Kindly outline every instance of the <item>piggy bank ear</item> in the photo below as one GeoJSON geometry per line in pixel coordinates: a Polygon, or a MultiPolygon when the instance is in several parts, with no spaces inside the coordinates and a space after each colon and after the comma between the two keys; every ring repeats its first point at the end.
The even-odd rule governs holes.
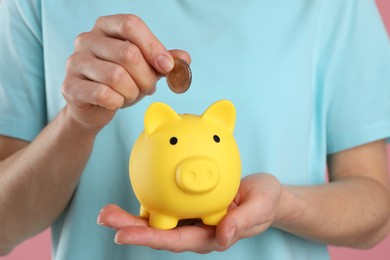
{"type": "Polygon", "coordinates": [[[233,103],[227,100],[220,100],[211,105],[207,110],[203,113],[202,118],[210,119],[216,121],[218,121],[223,124],[232,132],[233,132],[235,123],[236,116],[236,112],[233,103]]]}
{"type": "Polygon", "coordinates": [[[169,122],[175,121],[180,119],[180,117],[172,108],[165,104],[163,103],[157,102],[150,105],[145,114],[144,122],[145,130],[146,134],[149,136],[153,134],[159,127],[169,122]]]}

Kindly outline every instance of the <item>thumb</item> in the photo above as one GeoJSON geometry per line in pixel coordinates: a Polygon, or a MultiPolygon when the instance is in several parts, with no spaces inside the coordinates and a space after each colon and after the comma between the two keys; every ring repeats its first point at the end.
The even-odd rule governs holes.
{"type": "Polygon", "coordinates": [[[220,246],[225,247],[229,247],[235,242],[239,239],[237,236],[239,232],[243,229],[244,224],[243,223],[248,221],[243,221],[244,218],[246,218],[245,213],[242,208],[238,208],[238,207],[228,212],[218,225],[216,231],[216,239],[220,246]]]}
{"type": "Polygon", "coordinates": [[[169,51],[173,58],[177,58],[185,61],[189,64],[191,63],[191,58],[188,52],[187,52],[183,50],[173,49],[174,50],[169,50],[169,51]]]}
{"type": "Polygon", "coordinates": [[[234,243],[240,239],[250,237],[258,234],[264,231],[272,224],[272,219],[273,203],[271,199],[261,194],[261,192],[252,191],[244,195],[238,206],[228,212],[228,214],[223,218],[218,226],[217,225],[216,236],[217,242],[224,247],[229,247],[234,243]]]}

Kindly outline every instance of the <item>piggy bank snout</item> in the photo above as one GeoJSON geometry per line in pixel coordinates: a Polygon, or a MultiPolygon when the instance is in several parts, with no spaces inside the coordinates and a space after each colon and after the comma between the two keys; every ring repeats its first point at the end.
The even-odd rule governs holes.
{"type": "Polygon", "coordinates": [[[179,188],[183,191],[187,193],[204,193],[210,191],[216,187],[219,181],[220,175],[219,168],[217,164],[212,160],[208,158],[202,157],[192,157],[184,160],[179,163],[176,168],[176,183],[179,188]]]}

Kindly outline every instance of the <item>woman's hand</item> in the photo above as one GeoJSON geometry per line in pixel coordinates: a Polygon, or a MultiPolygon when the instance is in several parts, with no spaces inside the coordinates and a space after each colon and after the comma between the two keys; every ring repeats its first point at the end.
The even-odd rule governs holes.
{"type": "Polygon", "coordinates": [[[155,93],[156,83],[160,77],[170,71],[174,66],[173,57],[177,57],[190,62],[190,57],[186,52],[176,50],[169,52],[155,36],[141,19],[133,15],[113,15],[99,18],[90,32],[81,33],[75,40],[75,51],[69,58],[67,62],[66,75],[62,88],[62,92],[68,104],[67,108],[75,120],[87,128],[100,129],[112,119],[117,109],[134,104],[145,96],[155,93]]]}
{"type": "Polygon", "coordinates": [[[275,218],[281,192],[281,185],[272,175],[266,174],[253,174],[243,179],[236,197],[230,206],[227,214],[216,227],[204,225],[200,220],[189,221],[183,222],[175,228],[171,230],[161,230],[148,227],[148,220],[130,214],[115,205],[108,205],[102,209],[97,219],[98,224],[112,228],[116,230],[115,242],[119,244],[127,244],[147,246],[152,248],[172,251],[176,252],[191,251],[199,253],[207,253],[213,251],[223,251],[227,249],[240,239],[256,235],[267,229],[273,222],[275,218]]]}

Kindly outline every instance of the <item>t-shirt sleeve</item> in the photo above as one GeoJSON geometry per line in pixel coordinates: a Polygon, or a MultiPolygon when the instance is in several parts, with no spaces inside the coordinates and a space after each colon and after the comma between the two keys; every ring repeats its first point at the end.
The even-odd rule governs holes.
{"type": "Polygon", "coordinates": [[[324,18],[326,25],[321,42],[323,51],[320,55],[322,62],[319,66],[323,70],[322,83],[326,89],[326,125],[327,153],[333,153],[377,140],[388,138],[390,134],[390,41],[374,1],[368,0],[362,0],[356,1],[347,0],[343,1],[324,1],[332,4],[324,18]]]}
{"type": "Polygon", "coordinates": [[[25,140],[30,141],[42,130],[46,123],[46,112],[44,70],[40,8],[40,1],[36,0],[31,1],[17,0],[2,0],[0,3],[0,71],[0,135],[4,135],[25,140]]]}

